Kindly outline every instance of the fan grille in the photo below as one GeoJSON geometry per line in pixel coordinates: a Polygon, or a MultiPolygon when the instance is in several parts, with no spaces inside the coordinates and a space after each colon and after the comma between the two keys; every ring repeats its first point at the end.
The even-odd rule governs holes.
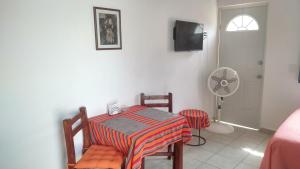
{"type": "Polygon", "coordinates": [[[239,77],[236,71],[231,68],[225,67],[221,67],[212,72],[208,80],[208,86],[211,92],[215,95],[222,97],[227,97],[235,93],[237,90],[239,86],[239,77]]]}

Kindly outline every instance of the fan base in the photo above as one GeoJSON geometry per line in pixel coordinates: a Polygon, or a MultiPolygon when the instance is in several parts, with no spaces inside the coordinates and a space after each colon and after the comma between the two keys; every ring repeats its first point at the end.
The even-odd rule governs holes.
{"type": "Polygon", "coordinates": [[[209,130],[207,131],[220,134],[229,134],[234,132],[234,127],[226,124],[223,124],[219,122],[212,122],[210,126],[211,127],[209,127],[205,130],[209,130]]]}

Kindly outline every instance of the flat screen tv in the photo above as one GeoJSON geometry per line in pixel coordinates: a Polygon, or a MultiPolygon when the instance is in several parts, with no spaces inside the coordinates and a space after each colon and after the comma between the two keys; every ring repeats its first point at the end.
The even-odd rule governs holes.
{"type": "Polygon", "coordinates": [[[174,41],[175,51],[186,51],[199,50],[203,50],[203,29],[204,25],[203,24],[191,22],[183,21],[176,20],[175,26],[174,28],[173,37],[174,41]]]}

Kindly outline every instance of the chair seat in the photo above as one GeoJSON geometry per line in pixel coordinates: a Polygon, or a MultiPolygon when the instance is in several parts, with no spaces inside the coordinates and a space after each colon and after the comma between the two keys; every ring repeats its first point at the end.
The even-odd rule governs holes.
{"type": "Polygon", "coordinates": [[[92,145],[84,154],[82,157],[75,166],[75,168],[81,169],[82,168],[103,168],[120,169],[124,159],[122,153],[118,151],[113,147],[112,146],[98,145],[92,145]]]}

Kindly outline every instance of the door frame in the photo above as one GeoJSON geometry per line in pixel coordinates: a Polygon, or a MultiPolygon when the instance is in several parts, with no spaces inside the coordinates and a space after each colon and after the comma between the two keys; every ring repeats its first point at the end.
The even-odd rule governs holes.
{"type": "MultiPolygon", "coordinates": [[[[222,10],[225,9],[235,9],[251,7],[264,6],[266,6],[267,11],[266,12],[266,16],[265,39],[265,46],[264,53],[262,73],[263,77],[262,82],[262,91],[264,91],[265,76],[266,52],[267,41],[268,17],[268,12],[269,2],[265,1],[263,1],[259,2],[241,3],[227,5],[223,6],[218,6],[218,10],[217,27],[217,68],[221,67],[220,66],[220,52],[221,38],[221,34],[222,14],[222,10]]],[[[261,95],[261,103],[259,108],[260,112],[259,111],[260,116],[259,121],[259,130],[266,130],[263,128],[261,128],[261,120],[262,104],[263,100],[262,100],[264,92],[262,92],[261,95]]],[[[215,105],[217,105],[217,98],[218,100],[217,96],[215,100],[215,105]]],[[[242,126],[243,127],[250,128],[247,126],[242,126]]],[[[237,124],[237,126],[241,126],[241,125],[237,124]]]]}

